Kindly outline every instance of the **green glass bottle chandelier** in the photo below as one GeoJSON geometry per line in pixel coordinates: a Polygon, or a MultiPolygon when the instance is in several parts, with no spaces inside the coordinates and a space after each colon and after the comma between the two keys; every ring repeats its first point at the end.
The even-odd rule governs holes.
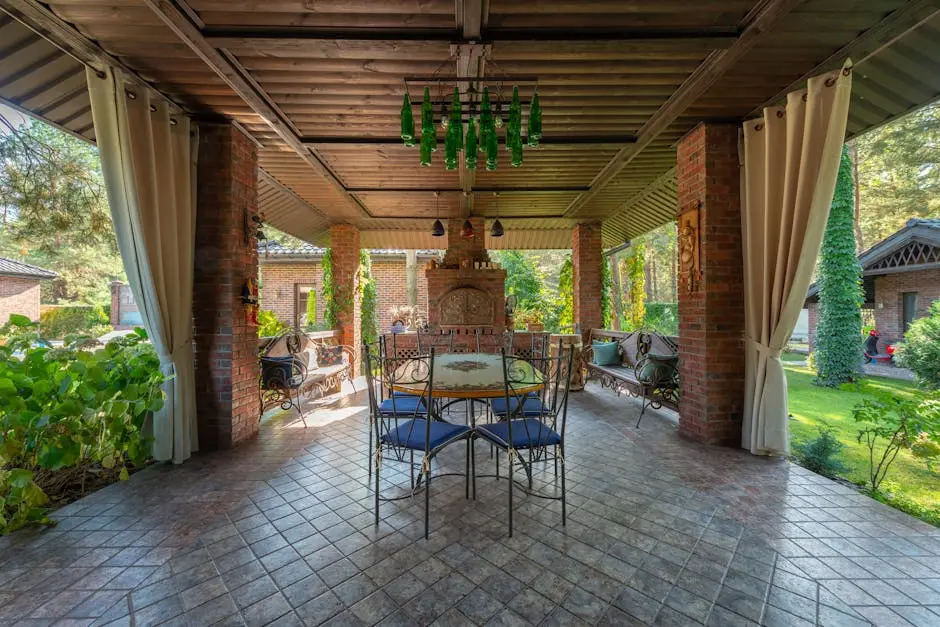
{"type": "MultiPolygon", "coordinates": [[[[479,153],[484,154],[485,169],[492,171],[498,168],[500,143],[504,143],[512,167],[523,166],[523,147],[537,148],[542,136],[542,113],[536,84],[528,109],[527,123],[523,129],[523,107],[518,86],[514,86],[508,108],[507,121],[503,121],[503,103],[500,85],[494,109],[489,87],[484,85],[477,105],[472,97],[465,97],[469,104],[463,103],[459,86],[455,85],[449,104],[445,109],[442,83],[438,82],[441,111],[441,127],[444,132],[444,166],[446,170],[457,170],[462,152],[466,170],[477,170],[479,153]],[[499,141],[504,128],[505,132],[503,142],[499,141]]],[[[430,86],[425,86],[422,100],[420,132],[416,132],[416,127],[406,80],[401,115],[401,138],[405,146],[419,145],[419,164],[429,168],[432,163],[432,153],[437,150],[437,130],[434,123],[434,103],[432,103],[430,86]]],[[[464,82],[463,78],[455,77],[445,81],[451,83],[464,82]]],[[[470,96],[475,91],[471,86],[465,95],[470,96]]]]}

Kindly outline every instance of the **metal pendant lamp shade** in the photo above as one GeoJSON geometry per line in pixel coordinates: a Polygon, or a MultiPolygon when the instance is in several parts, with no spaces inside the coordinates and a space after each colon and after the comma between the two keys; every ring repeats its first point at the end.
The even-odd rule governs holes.
{"type": "Polygon", "coordinates": [[[468,218],[463,224],[461,231],[461,236],[467,238],[473,238],[475,234],[471,223],[468,218]]]}
{"type": "Polygon", "coordinates": [[[445,229],[443,223],[438,219],[436,219],[433,225],[432,230],[432,237],[441,237],[445,235],[445,229]]]}
{"type": "Polygon", "coordinates": [[[492,224],[490,233],[491,237],[496,238],[502,237],[504,234],[504,230],[502,225],[498,217],[492,224]]]}
{"type": "Polygon", "coordinates": [[[433,225],[432,230],[432,237],[441,237],[445,235],[445,229],[443,224],[439,218],[440,211],[439,208],[440,191],[434,193],[435,197],[436,219],[433,225]]]}

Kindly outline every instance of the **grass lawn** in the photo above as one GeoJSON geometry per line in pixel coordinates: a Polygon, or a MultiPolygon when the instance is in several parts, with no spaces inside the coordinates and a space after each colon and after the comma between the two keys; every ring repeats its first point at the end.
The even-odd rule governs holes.
{"type": "Polygon", "coordinates": [[[785,363],[788,362],[803,362],[807,361],[807,355],[798,353],[789,352],[785,352],[781,354],[781,361],[785,363]]]}
{"type": "MultiPolygon", "coordinates": [[[[857,427],[851,415],[852,407],[866,395],[862,392],[820,387],[813,384],[814,373],[806,367],[786,366],[789,402],[791,439],[793,444],[805,442],[818,436],[819,427],[828,426],[833,429],[833,433],[846,447],[842,452],[843,461],[849,469],[843,475],[852,482],[864,483],[868,477],[868,449],[857,441],[857,427]]],[[[929,472],[922,461],[915,459],[908,451],[902,451],[888,472],[887,480],[896,482],[901,493],[925,507],[940,511],[940,474],[929,472]]],[[[865,379],[865,386],[910,397],[916,388],[913,382],[870,376],[865,379]]]]}

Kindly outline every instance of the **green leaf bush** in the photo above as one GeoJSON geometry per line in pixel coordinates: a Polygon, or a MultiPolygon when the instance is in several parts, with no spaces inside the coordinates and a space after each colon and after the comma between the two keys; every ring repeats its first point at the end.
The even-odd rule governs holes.
{"type": "Polygon", "coordinates": [[[71,305],[49,308],[42,312],[40,319],[40,327],[43,337],[47,339],[62,339],[71,334],[86,332],[95,327],[109,324],[109,318],[101,306],[71,305]]]}
{"type": "Polygon", "coordinates": [[[258,321],[257,332],[259,338],[276,336],[288,328],[289,325],[281,321],[273,311],[267,310],[260,310],[258,313],[258,321]]]}
{"type": "Polygon", "coordinates": [[[899,364],[913,371],[919,383],[925,387],[933,389],[940,388],[940,300],[932,302],[928,315],[913,322],[904,337],[904,341],[898,345],[895,356],[899,364]]]}
{"type": "Polygon", "coordinates": [[[797,462],[805,468],[826,477],[833,478],[845,471],[846,466],[838,457],[839,453],[844,449],[844,445],[836,438],[831,429],[820,429],[820,434],[814,439],[804,443],[794,445],[794,454],[797,462]]]}
{"type": "Polygon", "coordinates": [[[28,524],[48,523],[45,506],[49,500],[40,483],[59,473],[75,471],[81,473],[92,467],[105,468],[126,479],[129,465],[141,466],[151,454],[150,439],[142,434],[149,415],[163,407],[164,395],[161,387],[165,380],[157,355],[143,330],[111,341],[105,346],[89,347],[86,338],[64,348],[51,348],[39,338],[35,325],[21,316],[12,316],[0,341],[0,533],[7,533],[28,524]]]}

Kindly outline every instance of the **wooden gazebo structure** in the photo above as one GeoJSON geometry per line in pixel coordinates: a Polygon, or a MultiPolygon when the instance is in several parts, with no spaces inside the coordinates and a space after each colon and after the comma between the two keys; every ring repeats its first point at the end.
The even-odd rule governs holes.
{"type": "MultiPolygon", "coordinates": [[[[856,63],[847,135],[855,135],[933,101],[940,95],[940,13],[936,2],[916,0],[703,0],[694,3],[665,0],[528,1],[524,0],[325,0],[321,2],[225,0],[0,0],[0,100],[90,141],[95,140],[84,69],[118,68],[143,88],[161,95],[200,125],[200,177],[249,168],[253,180],[232,177],[250,200],[249,213],[262,212],[269,223],[309,242],[351,252],[334,258],[340,283],[354,281],[357,248],[441,248],[430,233],[433,220],[473,221],[485,248],[573,248],[576,274],[576,314],[582,330],[598,326],[602,249],[617,246],[677,216],[677,208],[703,201],[702,238],[710,229],[707,207],[717,193],[735,197],[738,189],[700,190],[677,163],[677,148],[698,125],[734,128],[816,74],[840,67],[847,57],[856,63]],[[403,147],[398,130],[403,88],[439,74],[467,80],[530,77],[521,90],[526,99],[536,81],[544,114],[543,139],[539,148],[526,148],[521,168],[511,168],[505,155],[497,171],[445,170],[438,155],[430,168],[419,168],[416,148],[403,147]],[[214,140],[238,148],[217,161],[207,162],[202,151],[214,140]],[[483,234],[498,214],[507,234],[499,240],[483,234]]],[[[245,207],[223,207],[228,200],[200,196],[196,227],[196,285],[231,291],[211,303],[196,302],[196,356],[213,364],[214,376],[198,384],[216,400],[200,407],[200,441],[228,446],[256,430],[244,381],[251,380],[249,345],[251,325],[199,324],[208,317],[243,317],[237,295],[257,264],[253,244],[237,242],[226,264],[200,264],[200,255],[217,255],[205,242],[239,227],[245,207]],[[218,215],[203,223],[210,211],[228,212],[226,232],[218,215]]],[[[703,441],[734,441],[735,403],[708,399],[697,417],[683,416],[686,433],[703,441]]],[[[695,356],[694,342],[718,342],[731,352],[742,340],[741,328],[712,332],[707,324],[687,336],[686,353],[695,356]]],[[[729,263],[720,255],[709,257],[709,247],[736,245],[702,240],[704,288],[708,288],[709,263],[729,263]]],[[[683,365],[708,380],[713,364],[694,357],[683,365]]],[[[353,309],[341,316],[348,343],[357,342],[353,309]]],[[[687,154],[709,153],[706,141],[687,154]]],[[[733,283],[741,268],[720,280],[733,283]]]]}

